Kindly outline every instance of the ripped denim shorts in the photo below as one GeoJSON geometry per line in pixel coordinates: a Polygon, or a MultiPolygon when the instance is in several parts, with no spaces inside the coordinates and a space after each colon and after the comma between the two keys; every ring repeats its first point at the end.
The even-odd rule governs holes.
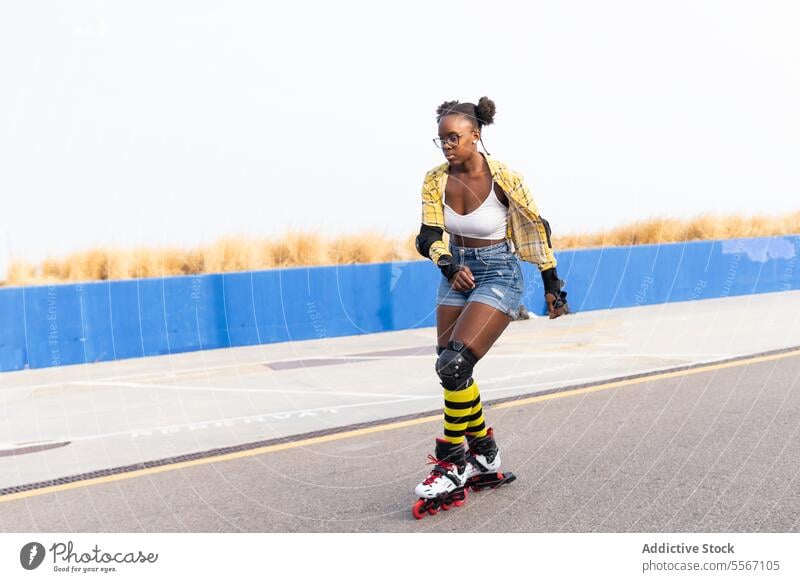
{"type": "Polygon", "coordinates": [[[505,241],[488,247],[461,247],[450,244],[450,250],[457,264],[467,266],[472,271],[475,281],[475,287],[467,291],[454,291],[449,283],[442,275],[437,296],[437,305],[462,306],[471,301],[476,301],[487,304],[513,317],[516,313],[523,295],[524,283],[520,260],[511,252],[509,244],[505,241]]]}

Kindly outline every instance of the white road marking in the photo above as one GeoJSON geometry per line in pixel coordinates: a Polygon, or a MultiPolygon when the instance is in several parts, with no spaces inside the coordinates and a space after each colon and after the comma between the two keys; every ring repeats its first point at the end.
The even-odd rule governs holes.
{"type": "MultiPolygon", "coordinates": [[[[686,363],[697,363],[696,357],[702,357],[709,360],[716,359],[725,359],[733,357],[748,355],[752,352],[742,353],[687,352],[673,353],[647,353],[615,352],[599,353],[573,352],[566,348],[564,353],[551,352],[545,353],[491,353],[486,357],[492,359],[503,359],[524,358],[529,360],[561,358],[565,359],[650,358],[691,359],[686,363]]],[[[56,388],[72,385],[80,385],[89,383],[114,382],[127,378],[142,378],[151,377],[163,379],[173,378],[178,379],[183,375],[203,371],[203,369],[193,369],[172,373],[151,373],[134,375],[103,377],[97,380],[83,381],[64,381],[17,386],[0,386],[0,394],[19,392],[26,392],[39,389],[56,388]]],[[[358,356],[358,359],[380,360],[397,359],[430,359],[431,355],[405,355],[403,356],[358,356]]],[[[325,359],[352,359],[356,356],[319,356],[325,359]]],[[[228,366],[205,369],[209,371],[223,368],[236,367],[242,368],[251,366],[249,363],[236,366],[228,366]]],[[[263,367],[264,374],[272,374],[276,372],[263,367]]],[[[256,365],[265,366],[271,362],[260,362],[256,365]]],[[[765,350],[778,348],[766,346],[765,350]]],[[[0,373],[1,380],[4,373],[0,373]]]]}
{"type": "Polygon", "coordinates": [[[305,395],[355,396],[365,396],[383,398],[416,398],[416,395],[392,393],[353,392],[347,391],[310,390],[280,389],[238,388],[220,386],[216,387],[186,386],[170,384],[94,381],[76,381],[68,384],[73,385],[101,386],[116,387],[125,387],[149,389],[224,392],[278,394],[305,395]]]}
{"type": "Polygon", "coordinates": [[[480,387],[488,384],[493,384],[504,381],[514,379],[533,376],[537,376],[547,372],[550,372],[577,367],[582,367],[584,364],[576,363],[572,363],[559,366],[538,369],[527,372],[520,373],[502,376],[494,376],[479,382],[479,389],[482,391],[480,387]]]}
{"type": "Polygon", "coordinates": [[[340,410],[362,407],[401,403],[417,400],[433,399],[440,400],[442,396],[438,394],[384,401],[377,401],[303,409],[289,410],[234,417],[210,419],[164,426],[122,430],[105,433],[76,436],[65,436],[48,439],[61,442],[66,441],[74,442],[87,441],[122,436],[135,437],[175,434],[187,430],[204,430],[210,428],[223,428],[232,426],[236,424],[248,424],[266,422],[270,420],[285,420],[318,416],[322,413],[338,414],[340,410]]]}

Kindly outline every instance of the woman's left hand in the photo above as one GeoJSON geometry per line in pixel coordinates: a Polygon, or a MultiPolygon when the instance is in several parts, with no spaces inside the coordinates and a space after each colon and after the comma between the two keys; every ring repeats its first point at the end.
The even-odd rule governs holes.
{"type": "Polygon", "coordinates": [[[556,318],[566,313],[566,303],[562,303],[561,307],[555,307],[556,297],[553,293],[546,293],[545,297],[547,304],[550,319],[556,318]]]}

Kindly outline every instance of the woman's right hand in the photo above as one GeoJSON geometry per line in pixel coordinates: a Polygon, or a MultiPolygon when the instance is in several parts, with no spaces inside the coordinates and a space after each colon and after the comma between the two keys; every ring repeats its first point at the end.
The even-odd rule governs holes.
{"type": "Polygon", "coordinates": [[[453,290],[458,291],[467,291],[475,287],[474,277],[470,269],[464,264],[457,273],[450,278],[449,282],[453,290]]]}

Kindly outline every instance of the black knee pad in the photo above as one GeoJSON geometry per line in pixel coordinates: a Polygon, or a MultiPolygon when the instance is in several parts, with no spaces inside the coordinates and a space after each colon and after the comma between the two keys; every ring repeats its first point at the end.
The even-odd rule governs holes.
{"type": "Polygon", "coordinates": [[[441,381],[442,386],[449,390],[460,390],[469,386],[472,377],[473,367],[477,363],[478,359],[471,350],[459,341],[450,341],[445,349],[442,350],[436,363],[436,371],[441,381]]]}

